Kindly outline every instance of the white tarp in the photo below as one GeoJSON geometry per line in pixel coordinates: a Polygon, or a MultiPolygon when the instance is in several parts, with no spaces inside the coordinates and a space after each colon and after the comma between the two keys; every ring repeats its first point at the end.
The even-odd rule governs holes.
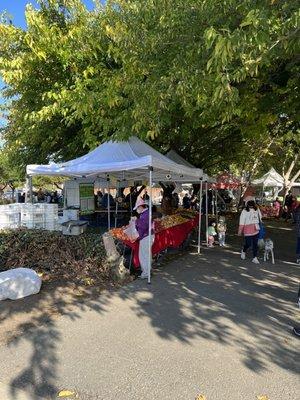
{"type": "Polygon", "coordinates": [[[114,178],[117,180],[139,180],[148,179],[149,175],[149,167],[153,167],[153,180],[157,181],[162,180],[178,181],[179,182],[198,181],[203,175],[203,170],[176,163],[160,153],[136,137],[132,137],[127,141],[119,142],[109,141],[104,143],[86,155],[70,161],[63,163],[44,165],[27,165],[27,175],[31,176],[37,175],[84,177],[99,179],[104,179],[110,175],[109,178],[114,178]]]}
{"type": "MultiPolygon", "coordinates": [[[[166,155],[166,157],[175,162],[178,164],[186,166],[190,168],[195,168],[194,166],[182,157],[175,151],[174,150],[170,150],[166,155]]],[[[202,179],[204,180],[202,181],[206,181],[210,183],[216,182],[215,181],[215,180],[207,175],[208,174],[203,173],[202,179]]]]}
{"type": "Polygon", "coordinates": [[[30,295],[38,293],[40,290],[42,282],[40,278],[35,271],[27,268],[18,268],[6,271],[0,273],[0,300],[10,299],[13,300],[20,299],[30,295]]]}
{"type": "Polygon", "coordinates": [[[278,187],[280,188],[284,186],[284,179],[279,173],[278,174],[274,168],[271,168],[270,171],[265,174],[260,178],[252,181],[252,185],[258,186],[271,187],[278,187]]]}

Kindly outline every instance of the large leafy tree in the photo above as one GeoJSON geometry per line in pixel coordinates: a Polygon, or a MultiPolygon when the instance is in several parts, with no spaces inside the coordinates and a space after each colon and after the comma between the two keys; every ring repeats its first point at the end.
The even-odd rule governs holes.
{"type": "Polygon", "coordinates": [[[253,171],[265,166],[262,160],[272,160],[270,148],[273,144],[272,129],[280,115],[288,115],[290,121],[298,121],[299,99],[297,87],[299,80],[299,11],[298,1],[254,0],[199,1],[195,0],[122,0],[108,1],[105,7],[97,6],[93,12],[88,12],[79,0],[40,0],[40,10],[28,7],[26,13],[28,29],[23,31],[5,22],[0,25],[0,72],[7,85],[4,95],[10,99],[8,124],[3,133],[10,159],[22,166],[29,162],[44,162],[74,157],[92,148],[107,138],[126,138],[133,134],[150,141],[163,151],[171,147],[195,164],[214,172],[227,167],[253,171]]]}

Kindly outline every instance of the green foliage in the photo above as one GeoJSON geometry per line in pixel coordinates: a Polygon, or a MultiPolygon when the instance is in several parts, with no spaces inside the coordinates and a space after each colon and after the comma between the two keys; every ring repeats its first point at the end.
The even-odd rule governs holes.
{"type": "Polygon", "coordinates": [[[300,12],[297,1],[257,0],[200,1],[196,0],[109,0],[104,8],[100,4],[90,13],[79,0],[40,0],[40,11],[28,6],[26,12],[28,30],[24,31],[4,22],[0,26],[0,73],[7,85],[3,93],[7,97],[8,125],[1,131],[5,142],[5,151],[12,165],[18,165],[21,174],[26,164],[65,160],[81,155],[108,138],[124,139],[133,134],[151,142],[161,150],[173,148],[194,164],[205,168],[210,172],[231,168],[249,169],[254,160],[262,156],[271,139],[271,128],[282,114],[286,114],[292,122],[299,119],[299,31],[300,12]]]}

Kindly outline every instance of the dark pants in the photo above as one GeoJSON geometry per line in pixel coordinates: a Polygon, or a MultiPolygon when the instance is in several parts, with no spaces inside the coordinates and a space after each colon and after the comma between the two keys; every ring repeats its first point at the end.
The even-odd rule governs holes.
{"type": "Polygon", "coordinates": [[[253,254],[253,258],[257,257],[258,251],[258,240],[259,234],[251,236],[245,236],[245,242],[243,250],[245,253],[251,246],[252,248],[253,254]]]}
{"type": "Polygon", "coordinates": [[[298,237],[297,240],[297,247],[296,252],[297,256],[299,256],[300,258],[300,237],[298,237]]]}

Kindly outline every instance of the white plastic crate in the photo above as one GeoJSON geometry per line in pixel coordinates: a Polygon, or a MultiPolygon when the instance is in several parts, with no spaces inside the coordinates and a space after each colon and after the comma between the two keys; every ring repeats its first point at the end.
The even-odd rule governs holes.
{"type": "Polygon", "coordinates": [[[20,208],[20,204],[16,203],[11,204],[1,205],[0,206],[0,214],[10,212],[19,212],[20,208]]]}
{"type": "Polygon", "coordinates": [[[44,223],[42,222],[29,221],[25,223],[22,223],[22,226],[27,228],[30,229],[38,229],[43,230],[44,228],[44,223]]]}
{"type": "Polygon", "coordinates": [[[42,213],[41,215],[35,214],[21,214],[21,224],[29,222],[34,223],[42,223],[44,222],[44,218],[42,213]]]}
{"type": "Polygon", "coordinates": [[[2,212],[0,215],[0,222],[3,223],[9,224],[10,223],[19,223],[20,221],[20,213],[18,212],[2,212]]]}

